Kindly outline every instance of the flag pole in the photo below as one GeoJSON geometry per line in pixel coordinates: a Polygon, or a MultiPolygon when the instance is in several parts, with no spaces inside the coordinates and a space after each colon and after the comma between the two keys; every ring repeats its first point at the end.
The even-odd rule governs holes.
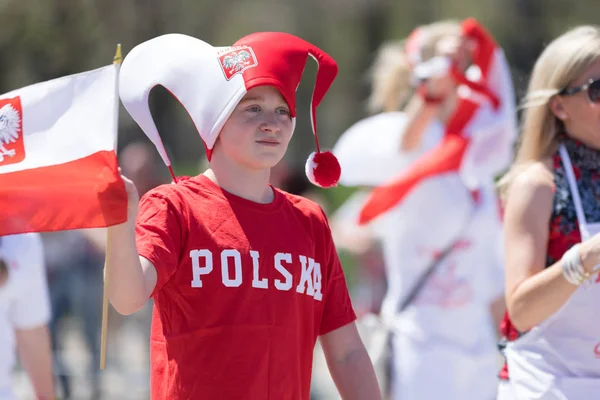
{"type": "MultiPolygon", "coordinates": [[[[104,284],[103,297],[102,312],[101,335],[100,364],[100,370],[104,370],[106,365],[107,334],[109,295],[108,297],[109,271],[108,264],[105,260],[104,275],[104,284]]],[[[116,51],[113,60],[113,64],[117,70],[117,73],[115,81],[115,109],[114,146],[115,152],[117,151],[118,139],[118,113],[119,109],[118,86],[118,74],[120,66],[122,62],[122,55],[121,44],[117,44],[116,51]]],[[[107,244],[106,250],[105,259],[109,260],[109,248],[107,244]]],[[[107,243],[109,239],[108,237],[109,233],[107,229],[107,243]]]]}

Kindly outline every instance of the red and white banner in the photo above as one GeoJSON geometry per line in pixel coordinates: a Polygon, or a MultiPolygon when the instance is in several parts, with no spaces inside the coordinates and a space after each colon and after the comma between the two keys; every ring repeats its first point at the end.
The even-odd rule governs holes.
{"type": "Polygon", "coordinates": [[[0,236],[28,232],[104,227],[124,222],[127,217],[127,198],[125,188],[119,174],[115,149],[117,133],[118,103],[117,88],[118,65],[110,65],[105,67],[32,85],[0,96],[0,236]]]}
{"type": "Polygon", "coordinates": [[[517,135],[513,87],[509,67],[502,50],[487,31],[475,19],[468,19],[462,22],[463,35],[474,40],[477,45],[473,57],[473,66],[470,70],[474,76],[469,77],[456,70],[451,71],[459,85],[459,101],[453,116],[446,125],[444,137],[439,145],[424,154],[398,176],[386,183],[375,188],[360,213],[360,223],[365,224],[399,205],[407,194],[423,180],[447,173],[458,173],[466,180],[487,181],[507,167],[512,159],[513,143],[517,135]]]}

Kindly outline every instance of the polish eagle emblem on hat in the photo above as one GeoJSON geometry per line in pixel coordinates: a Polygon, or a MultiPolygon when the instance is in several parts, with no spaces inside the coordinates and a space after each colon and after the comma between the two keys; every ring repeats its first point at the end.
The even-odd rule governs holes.
{"type": "Polygon", "coordinates": [[[257,66],[258,64],[255,54],[251,47],[247,46],[237,46],[230,48],[219,55],[219,62],[227,80],[233,79],[231,78],[237,74],[241,73],[247,69],[257,66]]]}

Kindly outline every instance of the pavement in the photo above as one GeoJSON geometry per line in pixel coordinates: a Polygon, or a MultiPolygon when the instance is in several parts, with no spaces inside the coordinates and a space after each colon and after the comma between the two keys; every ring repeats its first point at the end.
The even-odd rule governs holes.
{"type": "MultiPolygon", "coordinates": [[[[88,353],[77,321],[68,319],[65,322],[64,336],[61,353],[65,363],[65,368],[72,381],[72,400],[102,399],[129,400],[149,400],[148,339],[139,320],[127,317],[111,339],[107,344],[107,360],[105,369],[100,372],[99,365],[91,366],[91,358],[88,353]],[[101,396],[94,398],[92,394],[92,371],[100,374],[101,396]]],[[[14,377],[16,397],[20,400],[35,400],[30,383],[24,371],[17,367],[14,377]]],[[[63,398],[57,381],[57,400],[63,398]]]]}
{"type": "MultiPolygon", "coordinates": [[[[148,335],[145,321],[136,320],[135,316],[125,318],[114,336],[110,336],[107,345],[107,364],[104,370],[100,371],[98,366],[90,366],[91,358],[88,354],[78,321],[68,318],[65,322],[63,343],[61,353],[65,364],[65,368],[71,378],[72,386],[72,400],[149,400],[149,374],[148,335]],[[100,382],[101,392],[99,397],[94,397],[92,391],[92,380],[89,368],[100,374],[100,382]]],[[[310,400],[335,400],[340,399],[327,368],[323,353],[318,343],[315,352],[313,387],[313,394],[310,400]]],[[[31,386],[27,376],[22,369],[17,368],[14,375],[15,391],[18,400],[35,400],[31,386]]],[[[60,387],[57,380],[57,400],[63,399],[60,387]]]]}

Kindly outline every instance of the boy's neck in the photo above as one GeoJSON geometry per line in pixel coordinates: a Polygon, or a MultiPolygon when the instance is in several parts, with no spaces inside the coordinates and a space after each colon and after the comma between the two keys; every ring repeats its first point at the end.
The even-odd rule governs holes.
{"type": "Polygon", "coordinates": [[[270,173],[270,169],[259,170],[253,171],[221,158],[213,158],[210,164],[210,168],[203,173],[206,177],[228,192],[235,195],[254,202],[264,204],[270,203],[274,198],[274,193],[272,189],[269,185],[270,173]]]}

